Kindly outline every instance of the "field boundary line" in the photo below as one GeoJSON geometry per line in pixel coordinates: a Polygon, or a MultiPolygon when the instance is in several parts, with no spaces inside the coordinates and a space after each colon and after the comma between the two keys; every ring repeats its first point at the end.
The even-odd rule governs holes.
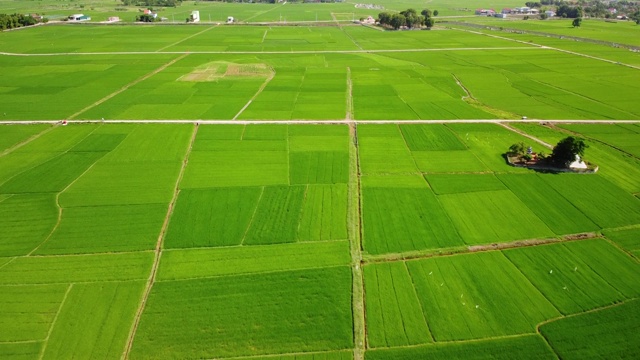
{"type": "Polygon", "coordinates": [[[14,261],[18,258],[22,256],[15,256],[10,259],[10,260],[5,263],[1,265],[0,264],[0,269],[4,268],[5,267],[14,261]]]}
{"type": "Polygon", "coordinates": [[[491,341],[503,339],[507,339],[524,337],[533,336],[539,336],[540,334],[534,332],[530,333],[524,333],[508,335],[493,336],[481,338],[461,340],[456,340],[436,341],[432,343],[424,343],[407,345],[387,346],[382,346],[369,349],[370,350],[381,350],[403,348],[401,349],[410,348],[414,348],[428,346],[433,346],[451,344],[478,343],[477,342],[491,341]]]}
{"type": "MultiPolygon", "coordinates": [[[[490,124],[503,123],[539,123],[562,124],[640,124],[640,120],[636,119],[621,120],[587,119],[528,119],[524,120],[494,119],[466,119],[402,120],[397,119],[369,120],[365,119],[361,120],[328,119],[318,120],[305,120],[301,119],[295,120],[215,120],[189,119],[169,119],[165,120],[151,119],[142,120],[128,119],[124,120],[71,120],[67,122],[70,124],[90,124],[94,123],[109,124],[190,124],[213,125],[262,125],[267,124],[290,125],[319,124],[347,125],[354,124],[435,124],[470,123],[485,123],[490,124]]],[[[60,124],[63,120],[11,120],[7,121],[0,121],[0,125],[8,124],[17,125],[46,124],[60,124]]]]}
{"type": "Polygon", "coordinates": [[[162,71],[173,64],[189,55],[189,53],[186,53],[178,57],[161,66],[153,71],[125,85],[121,88],[84,108],[68,117],[68,119],[72,119],[93,108],[105,102],[143,81],[153,76],[162,71]]]}
{"type": "Polygon", "coordinates": [[[360,45],[352,36],[345,31],[343,26],[341,24],[337,24],[339,29],[344,33],[346,37],[348,37],[357,48],[361,50],[365,50],[360,45]]]}
{"type": "Polygon", "coordinates": [[[426,316],[426,312],[418,294],[417,291],[414,278],[409,269],[406,262],[403,262],[404,268],[411,281],[411,285],[415,299],[420,307],[421,311],[422,318],[424,322],[427,327],[432,343],[436,343],[436,341],[432,331],[431,326],[426,316]]]}
{"type": "Polygon", "coordinates": [[[0,153],[0,157],[7,155],[27,144],[35,140],[46,133],[47,133],[56,128],[55,124],[52,124],[55,126],[50,126],[50,127],[38,133],[33,135],[27,139],[26,139],[21,142],[14,145],[9,148],[6,149],[0,153]]]}
{"type": "Polygon", "coordinates": [[[453,256],[472,253],[487,252],[538,246],[596,239],[602,239],[603,237],[596,233],[580,233],[540,239],[532,239],[516,240],[508,242],[496,243],[492,243],[481,245],[466,245],[455,247],[433,249],[375,255],[366,255],[363,260],[365,264],[370,264],[427,259],[429,258],[453,256]]]}
{"type": "Polygon", "coordinates": [[[195,141],[199,126],[196,124],[194,127],[188,148],[186,150],[180,171],[176,180],[174,190],[173,196],[169,205],[156,245],[154,252],[155,256],[150,275],[147,282],[140,304],[138,308],[128,337],[127,342],[122,358],[128,359],[136,332],[152,288],[155,281],[163,248],[163,244],[170,219],[172,215],[180,191],[179,187],[195,141]]]}
{"type": "Polygon", "coordinates": [[[354,119],[353,118],[354,111],[353,100],[353,84],[350,67],[347,67],[347,88],[346,109],[346,113],[345,120],[349,121],[354,119]]]}
{"type": "Polygon", "coordinates": [[[284,356],[308,355],[323,354],[337,353],[344,352],[348,352],[350,349],[340,349],[338,350],[315,351],[307,352],[295,352],[283,353],[260,355],[251,355],[241,356],[227,357],[223,358],[226,360],[249,359],[256,358],[260,359],[267,358],[278,358],[284,356]]]}
{"type": "Polygon", "coordinates": [[[266,13],[279,9],[287,4],[287,3],[285,0],[280,6],[274,7],[265,11],[261,12],[242,20],[242,22],[247,23],[248,21],[249,20],[254,18],[265,14],[266,13]]]}
{"type": "Polygon", "coordinates": [[[237,119],[250,105],[262,92],[273,78],[275,77],[275,69],[274,69],[270,67],[271,71],[270,75],[267,77],[263,83],[252,97],[245,105],[234,117],[232,120],[233,121],[237,119]]]}
{"type": "Polygon", "coordinates": [[[286,272],[304,271],[311,270],[333,269],[338,268],[344,268],[350,265],[346,263],[344,264],[326,265],[314,266],[295,268],[285,268],[272,270],[262,271],[257,271],[238,273],[233,273],[213,275],[197,276],[180,278],[156,280],[155,283],[163,283],[179,281],[184,281],[206,279],[215,279],[223,277],[236,277],[257,275],[276,274],[286,272]]]}
{"type": "Polygon", "coordinates": [[[106,52],[82,52],[42,53],[22,53],[0,52],[0,55],[8,56],[25,57],[72,56],[89,56],[104,55],[108,56],[121,55],[164,55],[215,54],[222,55],[226,54],[233,55],[237,55],[284,54],[335,54],[368,53],[397,53],[410,52],[455,51],[472,51],[495,50],[528,50],[555,49],[547,46],[525,43],[530,46],[522,47],[513,46],[509,47],[481,47],[459,48],[424,48],[402,49],[384,49],[342,50],[314,50],[280,51],[164,51],[160,52],[140,51],[136,51],[128,52],[124,51],[106,52]]]}
{"type": "Polygon", "coordinates": [[[350,157],[349,166],[348,199],[348,211],[347,228],[350,248],[352,275],[352,306],[354,346],[353,352],[354,360],[363,360],[367,346],[366,327],[366,297],[365,292],[362,253],[362,222],[360,168],[360,164],[358,144],[357,124],[351,123],[349,127],[350,137],[349,153],[350,157]]]}
{"type": "Polygon", "coordinates": [[[43,345],[38,357],[39,360],[43,359],[46,349],[48,345],[48,341],[55,326],[58,318],[64,306],[70,292],[74,284],[72,283],[68,285],[68,286],[60,305],[58,309],[45,339],[43,339],[43,345]]]}
{"type": "Polygon", "coordinates": [[[191,35],[174,43],[165,46],[157,50],[156,51],[156,52],[160,52],[166,49],[181,43],[192,38],[208,31],[217,27],[220,24],[215,24],[217,25],[207,27],[206,29],[199,32],[191,35]]]}
{"type": "Polygon", "coordinates": [[[519,129],[515,128],[511,126],[507,123],[499,123],[497,124],[507,129],[520,135],[530,139],[552,150],[554,146],[539,139],[534,136],[527,133],[519,129]]]}
{"type": "Polygon", "coordinates": [[[250,220],[244,233],[240,243],[238,246],[240,247],[244,246],[244,242],[250,229],[253,224],[255,217],[256,214],[264,193],[266,186],[261,186],[261,191],[259,196],[257,200],[255,209],[254,209],[250,220]]]}

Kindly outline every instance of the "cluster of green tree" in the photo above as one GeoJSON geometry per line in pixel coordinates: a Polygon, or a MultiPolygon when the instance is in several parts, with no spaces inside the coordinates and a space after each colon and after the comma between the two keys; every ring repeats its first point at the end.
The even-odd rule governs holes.
{"type": "Polygon", "coordinates": [[[630,19],[637,23],[636,24],[640,25],[640,10],[637,11],[631,15],[630,14],[630,19]]]}
{"type": "MultiPolygon", "coordinates": [[[[543,152],[537,153],[537,158],[538,160],[559,168],[566,168],[576,159],[576,155],[583,156],[585,151],[588,146],[583,139],[571,136],[569,136],[559,141],[552,151],[552,155],[548,156],[543,152]]],[[[518,157],[526,161],[530,161],[532,159],[531,148],[521,142],[509,146],[508,156],[518,157]]]]}
{"type": "Polygon", "coordinates": [[[526,2],[525,5],[526,6],[530,8],[541,8],[542,6],[543,5],[539,2],[526,2]]]}
{"type": "Polygon", "coordinates": [[[566,18],[580,18],[583,16],[583,12],[582,7],[578,6],[572,6],[568,4],[564,3],[560,5],[559,5],[556,10],[556,16],[566,18]]]}
{"type": "Polygon", "coordinates": [[[182,0],[122,0],[123,5],[128,6],[141,6],[150,7],[154,6],[161,7],[175,7],[181,5],[182,0]]]}
{"type": "Polygon", "coordinates": [[[156,16],[155,18],[153,15],[149,14],[141,14],[136,17],[136,21],[139,22],[157,22],[161,21],[160,17],[156,16]]]}
{"type": "Polygon", "coordinates": [[[437,10],[432,11],[428,9],[423,10],[419,15],[415,9],[408,9],[397,13],[380,12],[378,16],[378,21],[380,25],[390,27],[396,30],[402,27],[406,27],[410,29],[415,28],[419,28],[423,26],[427,27],[427,29],[431,29],[435,23],[433,17],[439,15],[437,10]]]}
{"type": "Polygon", "coordinates": [[[4,30],[34,25],[40,22],[45,22],[45,23],[49,20],[43,17],[42,20],[38,20],[30,15],[16,14],[7,15],[9,14],[0,14],[0,30],[4,30]]]}
{"type": "MultiPolygon", "coordinates": [[[[608,9],[614,8],[617,14],[634,14],[640,10],[640,3],[631,1],[623,0],[613,2],[606,2],[602,0],[579,0],[576,2],[569,2],[562,0],[541,0],[540,3],[536,2],[527,2],[525,6],[534,7],[540,7],[543,5],[557,5],[556,11],[557,17],[570,18],[579,18],[585,16],[601,18],[609,18],[617,16],[608,9]]],[[[630,18],[634,19],[629,15],[630,18]]]]}

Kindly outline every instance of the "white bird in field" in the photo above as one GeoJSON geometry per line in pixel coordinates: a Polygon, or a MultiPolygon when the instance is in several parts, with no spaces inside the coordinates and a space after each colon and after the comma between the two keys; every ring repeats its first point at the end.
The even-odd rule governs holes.
{"type": "Polygon", "coordinates": [[[550,269],[549,274],[552,274],[553,272],[553,270],[551,270],[550,269]]]}

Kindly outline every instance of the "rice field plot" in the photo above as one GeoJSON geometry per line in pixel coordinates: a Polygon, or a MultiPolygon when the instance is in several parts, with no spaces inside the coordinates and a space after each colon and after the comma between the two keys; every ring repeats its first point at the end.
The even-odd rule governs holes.
{"type": "Polygon", "coordinates": [[[637,283],[640,279],[640,268],[634,260],[610,244],[602,240],[590,240],[563,244],[557,244],[509,250],[503,251],[506,257],[510,259],[522,272],[545,296],[563,314],[577,313],[615,303],[638,295],[637,283]]]}
{"type": "Polygon", "coordinates": [[[562,195],[596,224],[602,228],[612,228],[636,224],[640,223],[640,201],[631,195],[602,177],[598,175],[581,176],[580,174],[562,174],[562,176],[550,175],[539,175],[546,183],[562,195]]]}
{"type": "Polygon", "coordinates": [[[443,125],[423,125],[399,125],[400,129],[409,149],[412,151],[431,151],[454,150],[466,150],[466,146],[461,142],[453,132],[443,125]]]}
{"type": "Polygon", "coordinates": [[[447,173],[486,172],[490,170],[475,154],[468,150],[459,150],[457,151],[413,151],[412,155],[415,161],[416,166],[420,171],[428,173],[447,173]]]}
{"type": "Polygon", "coordinates": [[[558,320],[541,326],[540,330],[558,356],[564,359],[610,358],[636,358],[640,353],[640,344],[637,340],[637,335],[640,330],[640,301],[634,300],[619,305],[589,313],[558,320]]]}
{"type": "Polygon", "coordinates": [[[184,160],[194,128],[189,125],[163,124],[139,124],[135,125],[129,124],[108,124],[97,129],[95,133],[96,135],[104,133],[126,135],[126,138],[114,149],[104,156],[101,162],[105,163],[164,162],[181,162],[184,160]]]}
{"type": "Polygon", "coordinates": [[[505,190],[438,195],[438,199],[460,236],[466,244],[472,245],[528,239],[535,239],[553,237],[554,233],[521,201],[511,192],[511,191],[505,190]]]}
{"type": "Polygon", "coordinates": [[[270,57],[264,59],[274,64],[273,68],[276,75],[239,116],[238,120],[295,120],[300,119],[323,120],[344,119],[346,115],[347,82],[346,67],[332,66],[328,67],[312,66],[301,67],[304,63],[304,57],[300,55],[292,55],[286,64],[279,64],[278,57],[270,57]]]}
{"type": "Polygon", "coordinates": [[[140,205],[129,205],[74,207],[63,209],[61,221],[48,239],[33,253],[39,255],[86,253],[116,252],[144,250],[152,250],[156,243],[168,208],[168,204],[142,204],[140,205]]]}
{"type": "Polygon", "coordinates": [[[515,337],[465,342],[439,343],[413,347],[384,349],[375,349],[367,351],[365,355],[365,360],[377,360],[387,359],[408,360],[420,358],[439,359],[485,359],[489,358],[498,360],[502,359],[507,360],[515,358],[536,360],[541,359],[556,359],[557,357],[540,335],[523,335],[515,337]]]}
{"type": "Polygon", "coordinates": [[[171,250],[164,251],[158,273],[158,281],[204,278],[229,275],[264,273],[350,265],[351,259],[349,253],[349,243],[345,240],[338,241],[274,244],[265,246],[252,246],[171,250]]]}
{"type": "Polygon", "coordinates": [[[316,152],[307,151],[303,152],[292,152],[289,159],[290,179],[290,184],[325,184],[346,183],[348,180],[348,168],[349,156],[348,152],[316,152]]]}
{"type": "Polygon", "coordinates": [[[27,257],[19,257],[0,268],[0,285],[39,284],[62,284],[86,282],[113,281],[146,280],[149,276],[154,256],[152,252],[132,252],[134,253],[111,254],[71,255],[27,257]]]}
{"type": "Polygon", "coordinates": [[[415,291],[408,270],[403,262],[368,265],[364,269],[366,295],[367,343],[370,348],[414,345],[428,343],[433,341],[428,327],[426,319],[415,291]]]}
{"type": "Polygon", "coordinates": [[[27,342],[25,343],[4,343],[0,344],[0,355],[4,358],[9,358],[13,359],[26,360],[37,358],[41,352],[42,342],[27,342]]]}
{"type": "Polygon", "coordinates": [[[500,252],[483,252],[479,253],[435,258],[406,262],[411,277],[432,335],[436,342],[443,341],[463,340],[520,334],[535,333],[536,324],[559,315],[558,311],[544,297],[500,252]]]}
{"type": "MultiPolygon", "coordinates": [[[[71,59],[66,56],[42,57],[21,57],[18,64],[13,57],[0,57],[0,74],[3,78],[3,84],[16,84],[11,87],[3,87],[2,97],[0,103],[3,109],[3,120],[58,120],[65,119],[141,77],[152,72],[175,57],[177,55],[158,55],[157,56],[123,55],[116,57],[108,56],[88,55],[71,59]]],[[[110,118],[111,113],[104,111],[93,119],[110,118]]]]}
{"type": "Polygon", "coordinates": [[[0,304],[3,310],[0,314],[0,343],[14,342],[38,341],[47,338],[48,332],[65,297],[68,287],[67,285],[39,285],[35,286],[0,286],[0,304]]]}
{"type": "Polygon", "coordinates": [[[257,206],[263,190],[259,187],[233,187],[225,188],[187,189],[181,190],[170,222],[165,240],[165,247],[170,248],[201,247],[212,246],[239,245],[242,241],[257,206]]]}
{"type": "Polygon", "coordinates": [[[613,230],[604,232],[605,237],[613,241],[618,245],[635,255],[636,257],[640,257],[640,228],[631,228],[633,229],[613,230]]]}
{"type": "Polygon", "coordinates": [[[633,125],[618,125],[616,124],[608,126],[584,124],[565,124],[560,126],[561,128],[576,132],[588,137],[605,143],[634,156],[640,159],[640,128],[633,125]]]}
{"type": "Polygon", "coordinates": [[[151,293],[137,332],[130,355],[132,359],[167,357],[224,357],[349,349],[353,347],[351,303],[351,272],[347,266],[321,269],[282,272],[266,274],[230,276],[208,279],[162,282],[156,283],[151,293]]]}
{"type": "Polygon", "coordinates": [[[434,194],[427,186],[426,182],[422,179],[422,185],[413,187],[371,186],[362,185],[362,198],[363,245],[366,252],[373,254],[379,254],[457,246],[463,243],[454,225],[434,194]]]}
{"type": "Polygon", "coordinates": [[[71,285],[68,293],[52,328],[43,354],[43,358],[120,358],[124,347],[145,285],[144,280],[135,282],[109,282],[71,285]]]}
{"type": "Polygon", "coordinates": [[[400,131],[397,125],[389,124],[383,125],[358,125],[358,147],[360,159],[360,166],[362,174],[366,175],[371,174],[400,173],[417,173],[415,163],[400,131]]]}
{"type": "Polygon", "coordinates": [[[98,119],[103,118],[118,119],[232,119],[258,91],[260,87],[273,73],[266,63],[236,63],[233,58],[197,54],[184,57],[166,67],[160,72],[154,74],[101,104],[80,115],[80,119],[98,119]]]}
{"type": "Polygon", "coordinates": [[[34,249],[46,239],[49,234],[55,227],[58,215],[58,211],[55,201],[55,196],[51,194],[21,194],[19,195],[10,195],[0,201],[0,256],[14,256],[25,255],[34,249]]]}
{"type": "Polygon", "coordinates": [[[532,174],[498,174],[497,177],[501,181],[537,216],[555,233],[559,235],[566,234],[571,234],[598,230],[600,227],[591,221],[584,213],[579,210],[566,198],[562,194],[555,190],[550,188],[539,176],[532,174]]]}
{"type": "Polygon", "coordinates": [[[503,183],[493,174],[458,174],[454,175],[444,174],[430,174],[425,176],[426,179],[434,193],[438,195],[447,194],[465,193],[470,192],[497,191],[507,189],[503,183]]]}
{"type": "MultiPolygon", "coordinates": [[[[640,192],[640,160],[631,157],[609,146],[594,141],[586,140],[589,147],[585,153],[586,159],[597,164],[599,168],[598,174],[629,192],[633,193],[640,192]]],[[[559,130],[558,128],[552,129],[548,127],[535,124],[529,124],[511,123],[511,125],[520,129],[551,144],[556,144],[559,140],[571,134],[559,130]]]]}
{"type": "Polygon", "coordinates": [[[38,125],[26,126],[12,126],[10,125],[0,126],[0,151],[6,151],[32,137],[37,135],[50,128],[50,125],[42,124],[36,124],[38,125]]]}

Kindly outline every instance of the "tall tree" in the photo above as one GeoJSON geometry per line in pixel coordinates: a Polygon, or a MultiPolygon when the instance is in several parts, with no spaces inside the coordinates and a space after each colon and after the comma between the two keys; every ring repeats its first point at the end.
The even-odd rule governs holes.
{"type": "Polygon", "coordinates": [[[553,149],[551,156],[551,162],[556,166],[562,167],[566,167],[572,162],[576,159],[576,155],[583,156],[585,150],[588,146],[583,139],[570,136],[569,137],[562,139],[553,149]]]}

